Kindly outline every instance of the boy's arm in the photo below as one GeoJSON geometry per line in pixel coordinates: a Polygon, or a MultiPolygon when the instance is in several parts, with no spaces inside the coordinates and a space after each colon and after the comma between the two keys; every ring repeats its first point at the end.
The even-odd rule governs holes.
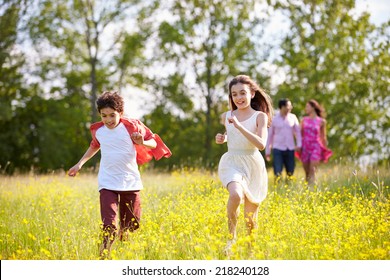
{"type": "Polygon", "coordinates": [[[131,138],[134,142],[135,144],[142,145],[150,149],[152,149],[156,148],[157,144],[155,140],[152,138],[148,140],[145,140],[143,135],[140,133],[138,132],[136,132],[131,134],[131,138]]]}
{"type": "Polygon", "coordinates": [[[296,116],[295,118],[294,125],[294,133],[296,140],[296,149],[294,150],[300,150],[302,146],[302,139],[301,128],[298,120],[296,116]]]}
{"type": "Polygon", "coordinates": [[[157,144],[155,140],[154,139],[150,139],[148,140],[144,140],[143,143],[144,146],[150,149],[152,149],[156,148],[157,144]]]}
{"type": "Polygon", "coordinates": [[[149,162],[152,158],[158,160],[164,157],[169,158],[172,154],[169,149],[158,135],[154,133],[139,120],[130,120],[122,119],[129,133],[131,138],[136,145],[135,147],[137,151],[137,164],[143,164],[149,162]]]}
{"type": "Polygon", "coordinates": [[[76,165],[69,169],[68,174],[70,176],[74,177],[77,173],[85,163],[97,153],[100,149],[99,147],[94,147],[90,146],[83,156],[76,165]]]}

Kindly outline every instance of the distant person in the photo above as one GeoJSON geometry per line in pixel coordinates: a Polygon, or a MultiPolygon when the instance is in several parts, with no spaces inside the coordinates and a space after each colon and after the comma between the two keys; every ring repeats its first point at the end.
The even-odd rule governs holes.
{"type": "Polygon", "coordinates": [[[316,171],[320,162],[327,162],[332,153],[332,151],[327,148],[326,121],[324,117],[325,113],[324,110],[316,100],[312,99],[307,102],[305,109],[306,115],[301,122],[302,144],[302,149],[298,156],[302,162],[305,172],[307,182],[312,186],[316,181],[316,171]]]}
{"type": "Polygon", "coordinates": [[[273,163],[273,168],[276,181],[281,177],[284,165],[287,174],[287,178],[293,176],[295,168],[295,157],[294,155],[295,151],[300,151],[302,146],[301,133],[299,122],[295,114],[290,113],[293,107],[291,101],[286,98],[280,100],[278,105],[279,107],[279,112],[273,119],[271,127],[269,129],[268,140],[266,148],[266,161],[271,161],[271,151],[272,149],[273,163]]]}
{"type": "Polygon", "coordinates": [[[128,231],[133,231],[139,228],[141,213],[140,191],[143,187],[137,164],[149,162],[153,157],[157,160],[163,157],[168,157],[172,154],[169,149],[163,142],[157,134],[153,134],[150,129],[138,120],[123,118],[124,106],[123,98],[116,92],[105,91],[97,100],[97,108],[101,118],[101,122],[92,124],[90,128],[92,136],[90,146],[79,162],[68,171],[68,176],[75,176],[82,166],[101,149],[101,158],[98,176],[98,189],[100,193],[100,208],[103,227],[103,240],[100,252],[101,257],[108,256],[112,244],[117,234],[117,223],[118,209],[120,225],[119,235],[121,240],[128,231]]]}
{"type": "Polygon", "coordinates": [[[227,142],[228,150],[221,158],[219,163],[218,172],[220,179],[229,192],[229,197],[227,205],[228,226],[230,237],[224,252],[229,253],[232,245],[235,243],[237,235],[236,230],[240,204],[244,202],[245,219],[249,234],[257,227],[256,219],[257,220],[259,205],[265,198],[267,194],[268,184],[267,172],[264,160],[259,150],[263,150],[266,146],[268,130],[267,129],[271,123],[273,112],[272,104],[268,94],[246,75],[239,75],[232,79],[229,84],[229,100],[232,110],[221,115],[221,123],[225,125],[226,130],[225,134],[218,133],[215,139],[217,144],[222,144],[227,142]]]}

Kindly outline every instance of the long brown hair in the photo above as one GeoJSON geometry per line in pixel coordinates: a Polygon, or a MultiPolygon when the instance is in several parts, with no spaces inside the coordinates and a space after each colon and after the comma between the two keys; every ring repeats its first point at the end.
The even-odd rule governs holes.
{"type": "Polygon", "coordinates": [[[317,115],[318,116],[322,118],[326,118],[324,117],[326,116],[324,108],[315,100],[313,99],[309,100],[308,102],[314,109],[317,115]]]}
{"type": "Polygon", "coordinates": [[[229,102],[231,106],[232,110],[236,110],[237,108],[232,99],[231,89],[233,85],[235,85],[239,83],[248,85],[251,93],[254,93],[254,97],[251,100],[251,106],[254,110],[259,111],[266,113],[268,118],[268,122],[267,127],[271,126],[273,114],[273,108],[271,99],[264,89],[257,85],[249,76],[243,75],[238,75],[231,80],[229,84],[229,102]]]}

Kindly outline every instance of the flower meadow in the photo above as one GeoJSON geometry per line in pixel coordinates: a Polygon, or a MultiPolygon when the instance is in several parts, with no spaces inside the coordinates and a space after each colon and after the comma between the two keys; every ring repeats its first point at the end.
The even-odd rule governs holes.
{"type": "MultiPolygon", "coordinates": [[[[216,174],[198,170],[180,170],[168,174],[144,171],[142,175],[145,188],[142,192],[142,213],[141,228],[134,233],[130,233],[126,241],[115,240],[109,259],[118,260],[250,260],[334,260],[390,260],[390,180],[388,170],[370,169],[365,172],[339,166],[320,167],[318,184],[310,188],[304,181],[302,171],[297,170],[295,179],[274,181],[273,175],[269,173],[269,192],[259,211],[258,227],[251,235],[247,235],[242,210],[238,227],[238,239],[228,256],[224,251],[228,235],[226,212],[227,192],[221,184],[216,174]]],[[[83,173],[74,178],[69,178],[65,174],[2,176],[0,182],[0,260],[99,260],[100,223],[99,198],[96,175],[83,173]]]]}

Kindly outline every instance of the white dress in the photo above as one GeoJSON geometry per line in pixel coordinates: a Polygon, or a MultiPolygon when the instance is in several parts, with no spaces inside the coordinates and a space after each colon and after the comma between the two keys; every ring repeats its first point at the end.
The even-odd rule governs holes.
{"type": "MultiPolygon", "coordinates": [[[[260,203],[266,198],[268,187],[268,176],[264,160],[257,147],[247,140],[239,130],[235,128],[233,124],[229,123],[227,119],[232,115],[230,111],[226,113],[225,125],[227,132],[227,142],[228,150],[221,158],[219,163],[218,172],[219,177],[225,187],[232,181],[238,182],[242,185],[244,193],[248,200],[256,204],[260,203]]],[[[245,127],[245,128],[254,133],[257,131],[256,122],[257,117],[260,112],[256,112],[248,119],[240,123],[245,127]]]]}

